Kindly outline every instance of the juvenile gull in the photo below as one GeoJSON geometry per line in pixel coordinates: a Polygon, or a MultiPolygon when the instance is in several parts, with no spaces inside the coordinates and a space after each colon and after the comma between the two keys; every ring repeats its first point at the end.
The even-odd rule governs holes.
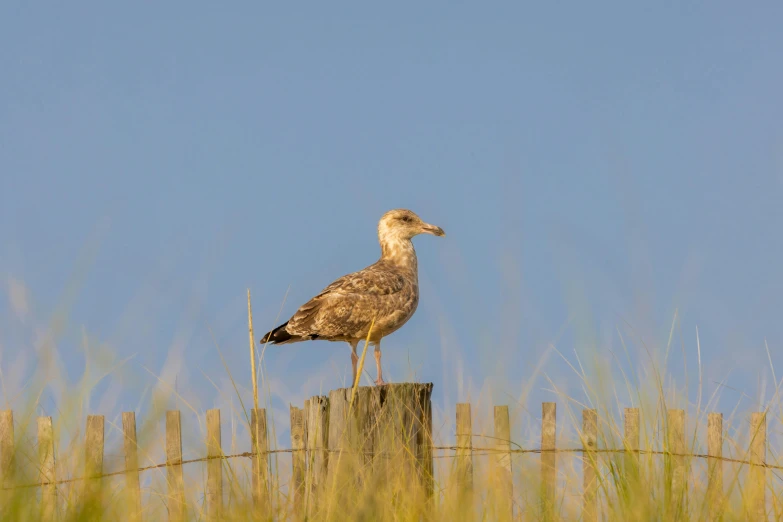
{"type": "Polygon", "coordinates": [[[283,344],[317,339],[322,340],[347,342],[351,347],[352,376],[355,383],[358,362],[357,347],[360,341],[368,339],[373,344],[377,370],[377,385],[383,385],[381,365],[381,339],[397,330],[407,322],[416,310],[419,298],[417,258],[411,238],[422,233],[438,236],[445,236],[444,230],[439,227],[425,223],[412,210],[396,209],[383,214],[378,225],[378,233],[382,256],[377,262],[364,269],[339,278],[302,306],[297,311],[288,321],[267,333],[261,339],[261,343],[283,344]]]}

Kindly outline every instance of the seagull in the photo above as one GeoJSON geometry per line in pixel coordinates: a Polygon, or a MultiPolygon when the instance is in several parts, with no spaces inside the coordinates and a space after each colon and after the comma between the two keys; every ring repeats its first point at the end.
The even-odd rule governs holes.
{"type": "Polygon", "coordinates": [[[401,328],[414,314],[419,300],[417,256],[411,239],[420,234],[430,234],[436,236],[446,236],[442,228],[426,223],[412,211],[405,209],[393,209],[383,214],[378,225],[378,236],[381,249],[381,257],[377,262],[359,271],[344,276],[336,280],[299,308],[289,320],[264,335],[259,343],[286,344],[310,340],[345,341],[351,346],[352,384],[356,383],[358,358],[357,348],[360,341],[368,341],[373,345],[377,371],[376,385],[383,385],[381,362],[381,339],[401,328]]]}

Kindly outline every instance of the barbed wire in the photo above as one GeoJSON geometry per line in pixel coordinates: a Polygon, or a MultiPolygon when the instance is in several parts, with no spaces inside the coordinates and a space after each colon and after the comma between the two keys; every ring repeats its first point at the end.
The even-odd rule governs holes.
{"type": "MultiPolygon", "coordinates": [[[[707,459],[730,463],[783,471],[783,465],[767,463],[755,463],[748,460],[697,453],[677,453],[660,450],[639,450],[605,448],[589,449],[582,448],[524,449],[504,449],[492,447],[466,447],[453,445],[451,446],[431,446],[431,451],[469,451],[468,456],[473,457],[504,454],[542,454],[547,453],[580,454],[620,454],[662,456],[707,459]]],[[[301,449],[279,449],[256,452],[244,452],[232,454],[209,456],[191,459],[184,459],[178,462],[169,462],[154,464],[134,469],[127,469],[90,476],[75,477],[53,481],[46,481],[10,486],[0,487],[0,491],[5,491],[50,486],[56,486],[85,481],[96,480],[133,473],[137,473],[174,466],[178,466],[214,460],[228,460],[238,458],[264,457],[268,455],[311,451],[333,453],[338,453],[347,450],[339,449],[317,448],[301,449]]],[[[448,458],[457,458],[459,455],[440,455],[432,457],[437,459],[448,458]]],[[[380,456],[384,453],[368,452],[355,452],[365,455],[380,456]]]]}

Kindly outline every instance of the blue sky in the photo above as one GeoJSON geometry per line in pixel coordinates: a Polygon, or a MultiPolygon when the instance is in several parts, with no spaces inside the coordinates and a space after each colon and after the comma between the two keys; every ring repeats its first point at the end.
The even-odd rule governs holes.
{"type": "MultiPolygon", "coordinates": [[[[782,7],[777,2],[631,5],[623,2],[560,6],[506,2],[456,5],[442,2],[378,4],[168,3],[149,7],[96,3],[69,5],[5,4],[0,17],[0,273],[7,297],[0,300],[0,339],[4,380],[20,386],[33,371],[46,330],[65,317],[54,339],[69,381],[76,382],[84,368],[83,332],[93,349],[113,353],[108,362],[136,355],[96,390],[90,408],[134,409],[157,380],[143,368],[188,390],[200,408],[224,405],[231,391],[216,343],[234,377],[248,383],[245,291],[251,289],[257,334],[285,320],[302,303],[337,277],[377,259],[376,222],[390,208],[407,207],[448,231],[445,238],[417,237],[422,299],[413,320],[384,342],[385,373],[394,382],[410,377],[435,383],[435,400],[446,406],[488,390],[496,397],[518,396],[550,344],[567,355],[606,357],[619,347],[618,331],[633,331],[658,353],[664,350],[676,309],[688,367],[672,362],[674,375],[694,375],[697,325],[708,395],[722,379],[753,398],[769,369],[765,338],[775,364],[783,366],[781,208],[783,192],[782,7]]],[[[320,342],[268,349],[265,358],[279,412],[313,394],[340,386],[350,369],[347,345],[320,342]]],[[[571,388],[569,368],[556,356],[544,362],[546,373],[571,388]]],[[[534,400],[553,398],[540,374],[532,384],[534,400]]],[[[740,396],[733,390],[725,397],[729,408],[740,396]]],[[[631,355],[641,365],[640,344],[631,355]]]]}

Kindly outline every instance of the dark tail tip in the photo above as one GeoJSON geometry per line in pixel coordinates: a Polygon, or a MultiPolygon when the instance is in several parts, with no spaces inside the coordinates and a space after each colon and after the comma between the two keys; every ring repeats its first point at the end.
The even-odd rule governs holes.
{"type": "Polygon", "coordinates": [[[288,321],[272,330],[264,335],[260,341],[260,344],[272,343],[273,344],[282,343],[290,340],[294,337],[285,330],[288,323],[288,321]]]}

